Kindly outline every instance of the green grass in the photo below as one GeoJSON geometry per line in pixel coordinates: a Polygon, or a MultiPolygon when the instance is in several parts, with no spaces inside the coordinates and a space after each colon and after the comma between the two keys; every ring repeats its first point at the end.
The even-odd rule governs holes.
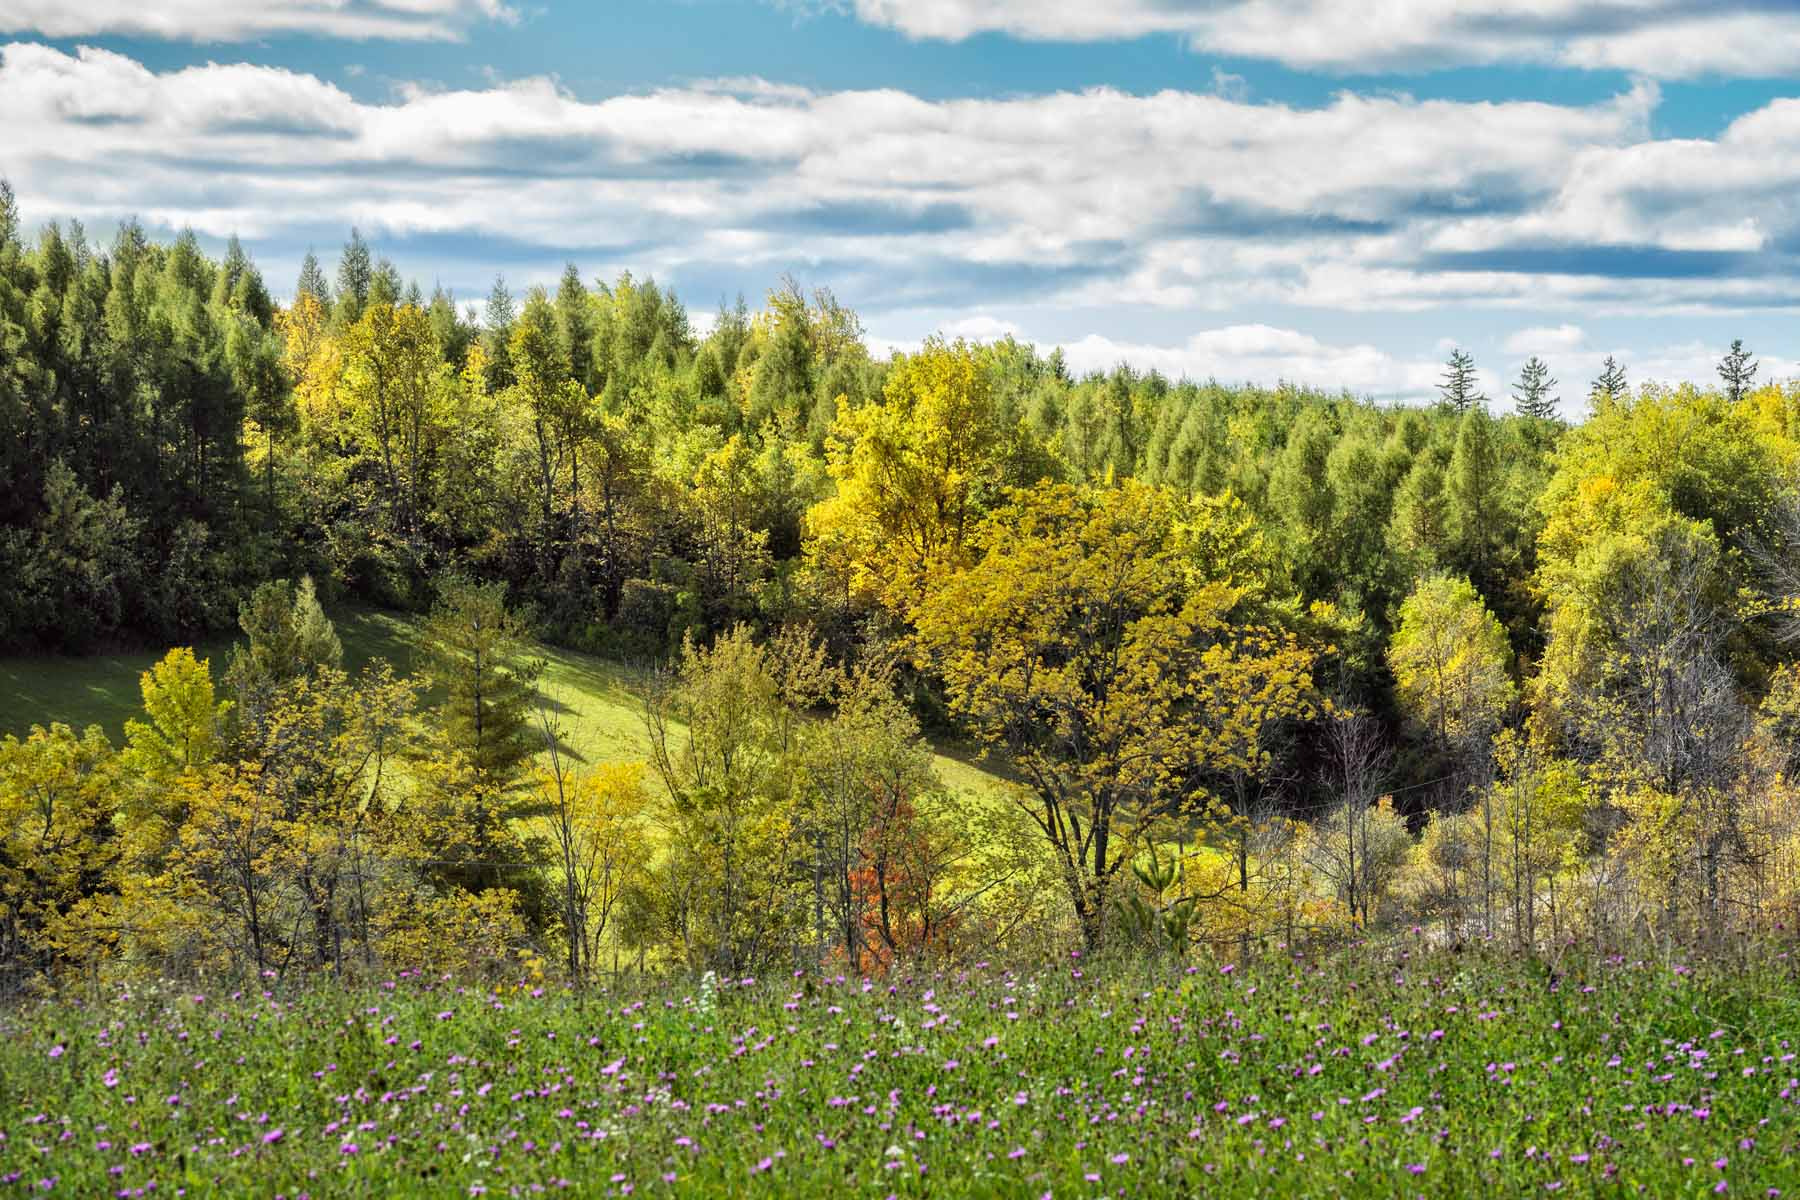
{"type": "MultiPolygon", "coordinates": [[[[140,714],[139,676],[163,656],[161,651],[144,650],[79,657],[45,656],[0,657],[0,734],[24,735],[35,724],[67,723],[78,730],[98,723],[117,744],[123,737],[125,721],[140,714]]],[[[541,689],[561,729],[563,743],[580,761],[597,762],[644,759],[648,749],[641,707],[640,679],[629,667],[594,656],[544,645],[538,649],[547,662],[541,689]]],[[[331,615],[345,652],[346,666],[354,670],[379,657],[387,660],[402,674],[414,670],[421,624],[415,615],[361,607],[338,607],[331,615]]],[[[961,747],[945,742],[934,757],[941,776],[950,788],[986,794],[1001,788],[1001,780],[961,747]]],[[[231,654],[232,638],[222,638],[196,644],[196,653],[211,660],[215,679],[221,677],[231,654]]]]}
{"type": "Polygon", "coordinates": [[[700,987],[681,979],[583,995],[523,984],[494,987],[415,978],[347,986],[150,989],[98,1003],[51,1003],[0,1013],[0,1196],[510,1196],[1043,1197],[1777,1196],[1800,1182],[1800,1090],[1793,963],[1778,945],[1736,967],[1637,962],[1569,951],[1555,975],[1529,957],[1477,948],[1458,955],[1414,945],[1351,947],[1325,960],[1182,968],[1173,962],[1071,963],[1018,974],[985,964],[864,982],[827,973],[700,987]]]}

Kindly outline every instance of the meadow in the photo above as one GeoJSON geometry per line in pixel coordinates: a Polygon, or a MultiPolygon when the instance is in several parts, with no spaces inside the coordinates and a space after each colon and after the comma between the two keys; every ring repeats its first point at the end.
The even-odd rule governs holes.
{"type": "Polygon", "coordinates": [[[1554,965],[1492,949],[1434,950],[1405,938],[1320,959],[1091,965],[1079,959],[1021,974],[991,964],[870,979],[811,972],[758,980],[669,980],[581,994],[531,980],[494,987],[403,975],[373,986],[214,993],[200,987],[143,989],[98,1003],[57,1002],[9,1012],[0,1046],[0,1195],[521,1196],[566,1189],[581,1195],[1281,1196],[1782,1195],[1800,1187],[1800,1024],[1794,959],[1773,948],[1731,965],[1567,953],[1554,965]]]}
{"type": "MultiPolygon", "coordinates": [[[[77,731],[98,724],[116,745],[123,739],[125,721],[142,716],[139,677],[162,657],[161,649],[135,649],[81,656],[39,655],[0,656],[0,735],[25,736],[33,725],[68,724],[77,731]]],[[[546,663],[539,690],[554,716],[564,750],[583,763],[642,760],[649,754],[642,711],[643,670],[611,660],[541,643],[533,649],[546,663]]],[[[381,658],[405,674],[415,669],[422,619],[416,615],[364,606],[344,605],[331,608],[330,615],[344,650],[344,665],[353,672],[381,658]]],[[[934,745],[934,765],[945,784],[953,790],[989,795],[1004,784],[966,747],[941,738],[934,745]]],[[[229,636],[197,641],[195,655],[210,660],[215,676],[223,675],[235,641],[229,636]]]]}

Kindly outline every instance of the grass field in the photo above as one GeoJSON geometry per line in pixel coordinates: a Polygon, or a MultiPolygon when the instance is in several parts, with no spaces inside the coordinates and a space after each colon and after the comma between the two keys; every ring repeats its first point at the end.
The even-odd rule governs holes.
{"type": "Polygon", "coordinates": [[[97,1004],[49,1004],[0,1015],[0,1195],[145,1196],[522,1196],[565,1189],[574,1195],[1138,1197],[1779,1196],[1800,1186],[1800,1104],[1794,964],[1776,951],[1733,969],[1568,954],[1557,972],[1511,953],[1360,946],[1325,960],[1218,966],[1068,964],[1024,974],[989,967],[868,981],[823,975],[695,985],[685,980],[581,997],[522,984],[493,989],[406,978],[375,986],[269,993],[146,992],[97,1004]]]}
{"type": "MultiPolygon", "coordinates": [[[[32,725],[64,722],[78,729],[98,723],[116,743],[122,739],[125,721],[141,712],[139,676],[161,657],[161,652],[147,650],[80,657],[38,656],[0,657],[0,734],[25,734],[32,725]]],[[[547,664],[541,688],[561,727],[564,744],[580,759],[595,762],[644,758],[647,750],[637,679],[631,669],[605,659],[551,647],[540,647],[547,664]]],[[[330,614],[345,649],[346,666],[354,670],[377,658],[385,658],[403,673],[413,669],[420,625],[416,616],[368,608],[340,607],[330,614]]],[[[998,779],[958,747],[940,746],[935,762],[947,785],[955,789],[988,792],[1000,785],[998,779]]],[[[198,643],[195,653],[211,659],[215,678],[221,677],[231,654],[232,638],[198,643]]]]}

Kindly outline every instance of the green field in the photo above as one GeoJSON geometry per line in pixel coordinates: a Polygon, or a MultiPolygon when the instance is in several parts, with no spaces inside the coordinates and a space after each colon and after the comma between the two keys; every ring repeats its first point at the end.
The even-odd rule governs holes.
{"type": "MultiPolygon", "coordinates": [[[[125,722],[140,712],[139,676],[161,657],[161,651],[141,650],[76,657],[48,656],[0,656],[0,734],[24,735],[34,724],[66,723],[78,729],[98,723],[116,743],[122,740],[125,722]]],[[[545,645],[539,649],[547,664],[540,688],[560,727],[564,744],[579,759],[591,762],[643,759],[647,750],[638,679],[632,668],[601,658],[545,645]]],[[[381,657],[403,673],[413,670],[420,625],[417,616],[369,608],[339,606],[331,614],[345,652],[346,666],[354,670],[381,657]]],[[[946,784],[954,789],[986,792],[1000,786],[998,778],[958,746],[939,745],[935,763],[946,784]]],[[[231,653],[232,638],[221,638],[196,644],[196,654],[211,659],[215,680],[222,675],[231,653]]]]}
{"type": "Polygon", "coordinates": [[[1530,957],[1478,948],[1459,955],[1407,944],[1353,947],[1329,959],[1230,964],[1068,962],[1019,974],[986,964],[872,980],[806,971],[764,980],[629,982],[626,992],[575,994],[527,982],[496,987],[416,976],[356,987],[150,989],[95,1003],[58,1003],[0,1012],[0,1196],[473,1196],[586,1195],[1072,1197],[1779,1196],[1800,1186],[1800,1080],[1795,1079],[1794,965],[1773,946],[1734,966],[1628,960],[1570,949],[1553,972],[1530,957]]]}

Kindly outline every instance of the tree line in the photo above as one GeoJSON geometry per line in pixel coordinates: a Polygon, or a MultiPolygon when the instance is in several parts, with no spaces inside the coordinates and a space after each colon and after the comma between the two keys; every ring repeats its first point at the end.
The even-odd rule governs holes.
{"type": "Polygon", "coordinates": [[[245,640],[225,673],[177,651],[144,680],[146,715],[116,750],[97,731],[39,730],[0,753],[7,959],[37,972],[124,961],[175,970],[327,968],[535,951],[579,975],[616,960],[736,970],[830,955],[864,966],[973,944],[1238,945],[1409,921],[1534,945],[1578,929],[1637,936],[1768,925],[1794,917],[1800,812],[1791,801],[1800,388],[1757,382],[1753,355],[1734,342],[1714,386],[1639,384],[1610,358],[1571,427],[1545,362],[1528,360],[1501,415],[1459,349],[1433,406],[1397,407],[1295,387],[1224,387],[1119,368],[1075,378],[1057,351],[937,339],[878,362],[850,309],[784,280],[758,309],[724,304],[702,336],[672,294],[630,275],[513,295],[498,280],[480,313],[408,283],[353,233],[330,278],[310,255],[287,304],[276,304],[241,245],[213,262],[190,234],[162,246],[128,223],[105,252],[54,224],[26,246],[9,192],[0,192],[0,447],[12,485],[0,505],[0,641],[70,651],[237,627],[245,640]],[[571,760],[533,683],[532,637],[647,664],[644,763],[597,766],[571,760]],[[427,613],[432,666],[418,678],[344,671],[316,591],[427,613]],[[977,742],[1012,784],[996,801],[957,795],[933,772],[926,733],[977,742]]]}

